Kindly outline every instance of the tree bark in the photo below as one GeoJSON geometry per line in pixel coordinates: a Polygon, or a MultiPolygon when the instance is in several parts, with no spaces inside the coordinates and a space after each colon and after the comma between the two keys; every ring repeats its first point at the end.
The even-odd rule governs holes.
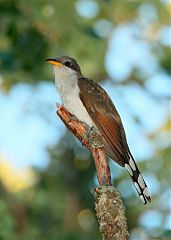
{"type": "Polygon", "coordinates": [[[129,236],[128,232],[127,223],[125,215],[125,211],[119,192],[112,186],[111,179],[110,169],[106,157],[102,139],[101,135],[95,130],[91,130],[91,134],[88,133],[86,126],[82,123],[64,108],[64,106],[57,105],[57,113],[66,126],[92,153],[96,168],[98,181],[99,183],[99,187],[93,189],[92,193],[94,197],[95,201],[95,209],[99,224],[99,230],[102,234],[104,240],[128,240],[129,236]]]}

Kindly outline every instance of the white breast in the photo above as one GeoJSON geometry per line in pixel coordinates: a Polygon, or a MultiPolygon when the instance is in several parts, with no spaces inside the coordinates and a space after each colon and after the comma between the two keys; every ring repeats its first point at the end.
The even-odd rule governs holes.
{"type": "Polygon", "coordinates": [[[77,77],[76,72],[69,68],[64,66],[60,67],[54,67],[55,75],[55,80],[57,87],[59,93],[62,100],[63,104],[68,111],[72,114],[76,116],[79,120],[85,123],[90,127],[94,126],[94,124],[89,115],[87,111],[83,105],[81,99],[80,101],[79,92],[79,88],[77,82],[77,77]]]}

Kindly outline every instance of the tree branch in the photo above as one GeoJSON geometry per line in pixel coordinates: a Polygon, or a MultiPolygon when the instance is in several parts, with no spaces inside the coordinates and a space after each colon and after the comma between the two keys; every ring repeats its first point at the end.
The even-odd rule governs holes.
{"type": "Polygon", "coordinates": [[[125,215],[125,210],[123,206],[122,201],[118,192],[112,185],[111,181],[111,177],[110,170],[105,154],[105,152],[102,140],[102,136],[95,130],[91,130],[91,134],[87,133],[86,125],[82,123],[65,109],[64,106],[57,105],[57,113],[66,126],[82,143],[84,145],[90,150],[93,156],[97,172],[97,176],[100,187],[94,188],[92,192],[95,199],[95,205],[96,213],[99,223],[99,229],[103,236],[103,240],[127,240],[129,235],[127,228],[127,223],[125,215]]]}

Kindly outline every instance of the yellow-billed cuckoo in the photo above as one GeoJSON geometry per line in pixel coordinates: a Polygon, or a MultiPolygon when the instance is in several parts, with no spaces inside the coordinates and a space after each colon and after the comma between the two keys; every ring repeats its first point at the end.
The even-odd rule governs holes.
{"type": "Polygon", "coordinates": [[[105,150],[107,155],[120,165],[126,168],[133,181],[139,195],[144,204],[151,201],[151,199],[149,195],[147,186],[137,166],[129,149],[127,142],[125,133],[121,119],[113,103],[108,95],[102,87],[92,80],[83,76],[79,66],[75,59],[65,56],[61,56],[63,57],[50,58],[46,60],[54,66],[55,80],[59,94],[65,107],[70,113],[74,115],[82,122],[83,122],[90,127],[96,127],[103,137],[104,144],[105,150]]]}

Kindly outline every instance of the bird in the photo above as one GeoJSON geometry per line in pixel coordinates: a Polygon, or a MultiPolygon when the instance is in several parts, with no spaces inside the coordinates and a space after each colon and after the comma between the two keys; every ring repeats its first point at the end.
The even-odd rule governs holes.
{"type": "Polygon", "coordinates": [[[114,104],[111,99],[107,93],[98,83],[91,79],[86,77],[82,74],[80,66],[74,58],[67,56],[59,56],[61,57],[50,58],[46,59],[47,62],[53,65],[55,78],[56,87],[63,104],[65,108],[81,122],[85,123],[90,128],[94,127],[101,133],[103,140],[105,152],[111,159],[121,166],[126,168],[131,178],[138,193],[140,198],[144,204],[151,202],[151,198],[149,194],[148,188],[144,180],[132,155],[128,145],[124,128],[119,114],[114,104]]]}

